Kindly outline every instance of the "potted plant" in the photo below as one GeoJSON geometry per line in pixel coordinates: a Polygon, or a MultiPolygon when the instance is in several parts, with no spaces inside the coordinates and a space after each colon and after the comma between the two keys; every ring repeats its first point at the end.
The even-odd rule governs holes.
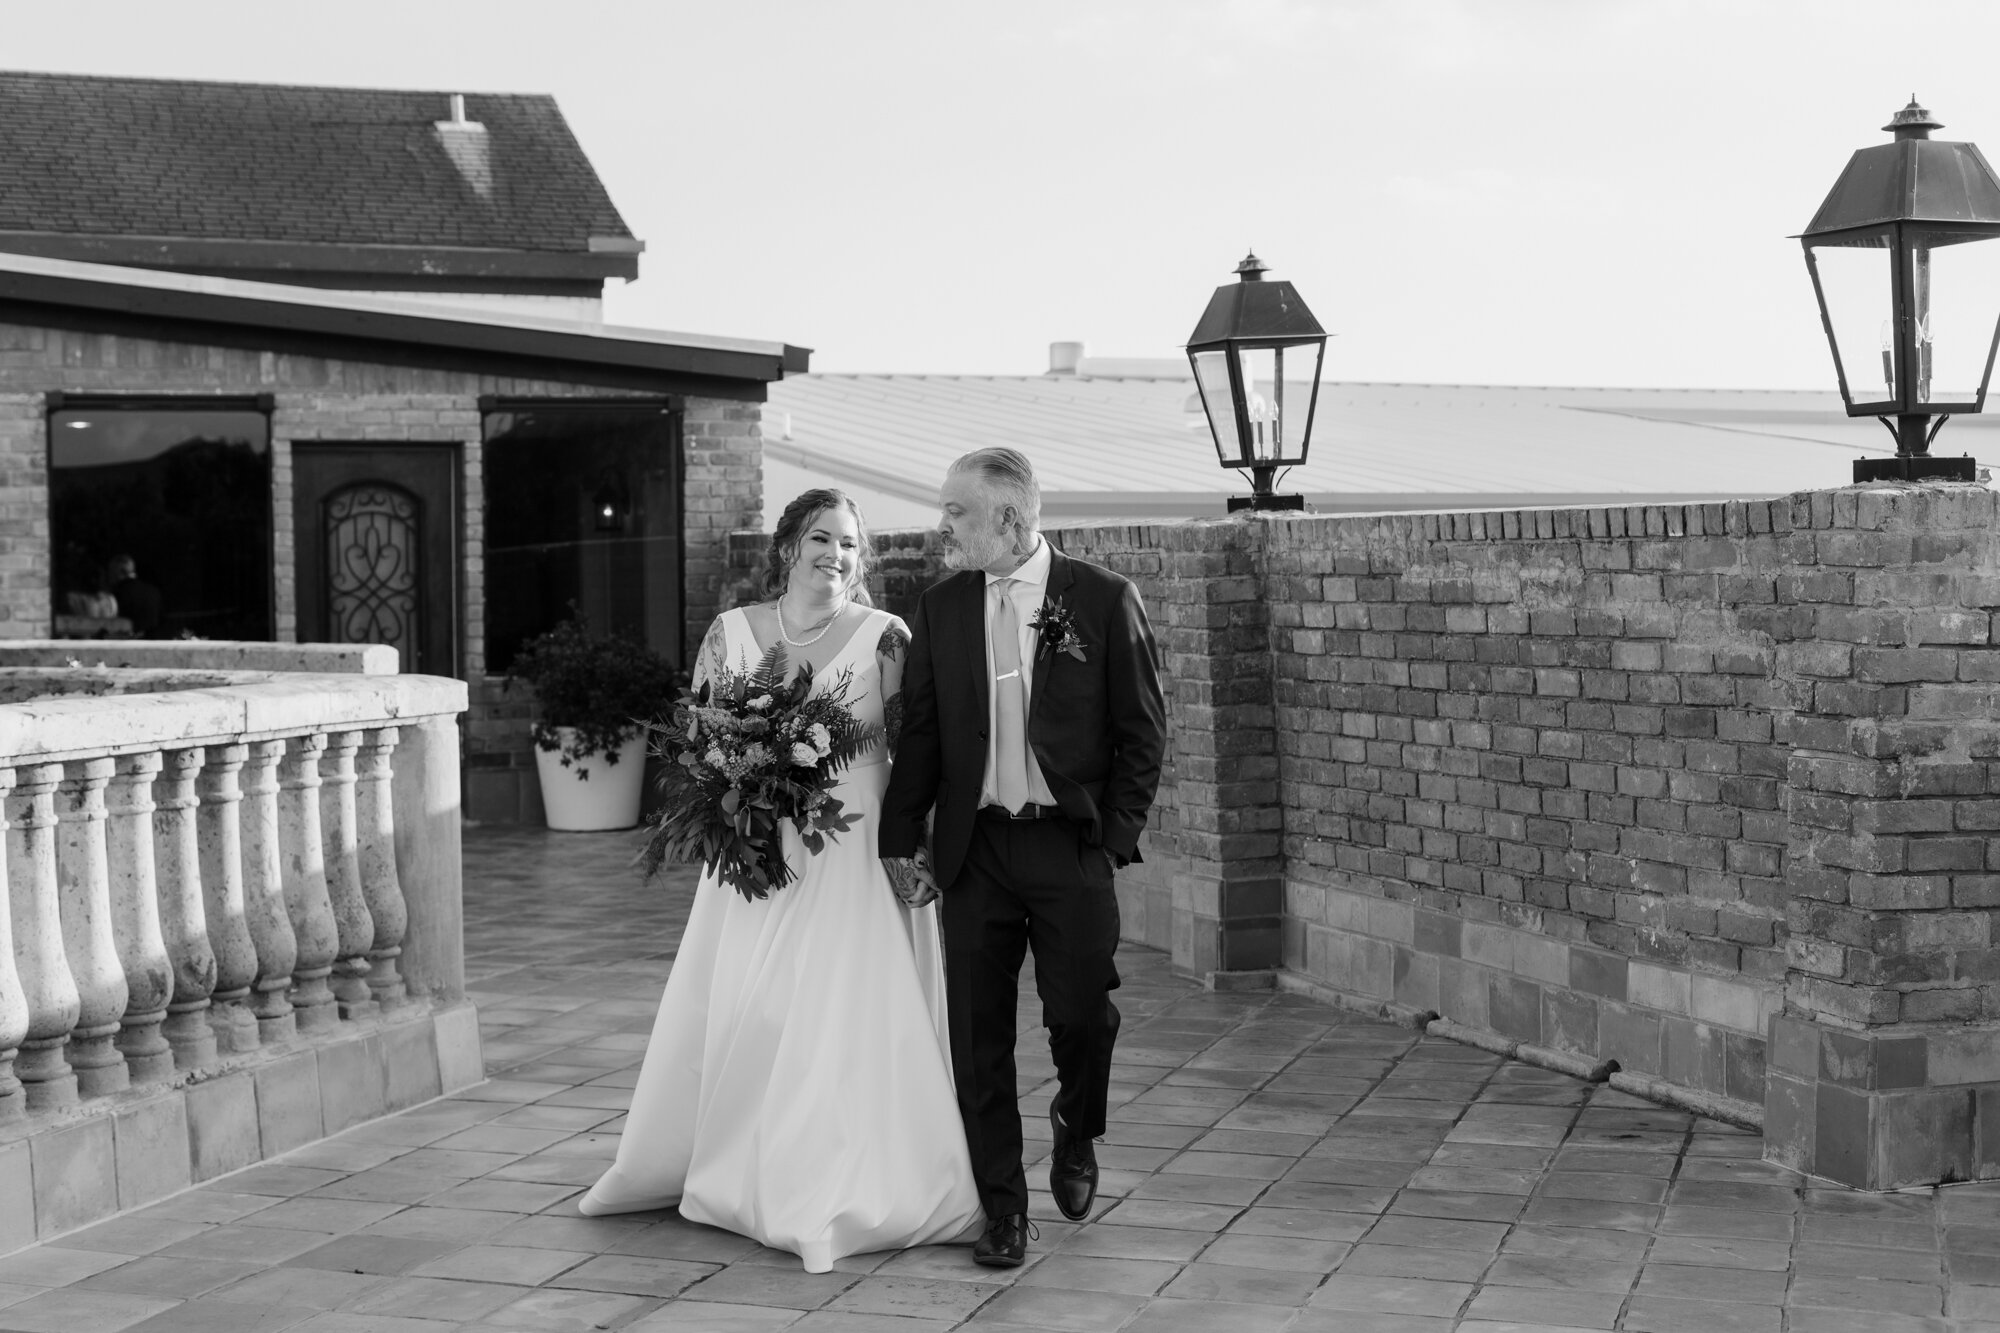
{"type": "Polygon", "coordinates": [[[525,682],[535,694],[539,709],[532,730],[548,828],[573,831],[629,828],[638,824],[646,749],[646,724],[669,704],[676,671],[670,662],[632,636],[592,637],[582,615],[574,615],[526,643],[512,662],[508,687],[525,682]]]}

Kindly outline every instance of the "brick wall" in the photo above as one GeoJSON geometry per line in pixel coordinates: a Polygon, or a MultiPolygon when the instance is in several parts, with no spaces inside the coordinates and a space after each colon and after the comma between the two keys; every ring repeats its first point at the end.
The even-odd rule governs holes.
{"type": "Polygon", "coordinates": [[[715,616],[731,605],[731,534],[758,524],[762,510],[761,404],[695,399],[688,401],[683,423],[686,528],[685,611],[687,649],[692,652],[715,616]]]}
{"type": "Polygon", "coordinates": [[[1273,658],[1285,771],[1287,918],[1284,965],[1298,975],[1329,987],[1538,1047],[1617,1061],[1623,1070],[1756,1106],[1762,1103],[1765,1033],[1784,985],[1787,746],[1779,731],[1797,702],[1780,669],[1778,638],[1800,591],[1789,501],[1771,503],[1310,520],[1270,526],[1265,575],[1273,592],[1273,658]]]}

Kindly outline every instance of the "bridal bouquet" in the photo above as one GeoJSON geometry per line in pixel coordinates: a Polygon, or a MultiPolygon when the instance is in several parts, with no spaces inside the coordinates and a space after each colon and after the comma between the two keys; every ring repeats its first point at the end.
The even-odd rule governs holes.
{"type": "Polygon", "coordinates": [[[783,855],[781,823],[791,821],[809,853],[822,852],[826,839],[848,830],[854,819],[828,791],[851,761],[881,740],[880,728],[861,725],[848,706],[852,669],[842,671],[823,692],[812,694],[813,674],[806,666],[787,681],[783,649],[773,644],[753,671],[723,674],[680,696],[653,731],[653,752],[664,761],[658,784],[664,802],[637,861],[648,879],[666,862],[702,863],[751,901],[789,884],[793,874],[783,855]]]}

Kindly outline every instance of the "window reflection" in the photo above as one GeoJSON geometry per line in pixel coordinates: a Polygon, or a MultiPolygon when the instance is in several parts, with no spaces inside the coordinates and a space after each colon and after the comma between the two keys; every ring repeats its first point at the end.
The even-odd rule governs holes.
{"type": "Polygon", "coordinates": [[[681,659],[681,547],[676,418],[662,407],[534,407],[488,413],[485,426],[484,474],[486,555],[485,588],[488,670],[506,672],[522,643],[568,617],[573,602],[596,634],[631,633],[675,661],[681,659]]]}
{"type": "Polygon", "coordinates": [[[259,640],[273,638],[269,420],[260,411],[72,404],[50,414],[51,597],[59,633],[259,640]]]}

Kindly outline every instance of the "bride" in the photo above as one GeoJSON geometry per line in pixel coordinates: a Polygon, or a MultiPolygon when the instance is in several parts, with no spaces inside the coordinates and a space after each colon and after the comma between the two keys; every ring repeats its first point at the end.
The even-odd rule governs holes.
{"type": "Polygon", "coordinates": [[[900,681],[909,635],[901,619],[864,604],[869,540],[854,501],[837,490],[811,490],[787,505],[772,536],[762,605],[724,612],[709,629],[695,669],[696,682],[751,668],[773,642],[783,645],[789,672],[808,662],[821,685],[851,667],[849,705],[862,722],[883,725],[888,739],[849,767],[832,792],[858,820],[809,857],[788,824],[783,837],[798,878],[761,901],[749,901],[711,874],[703,874],[646,1052],[615,1162],[578,1204],[585,1216],[678,1207],[681,1215],[798,1254],[809,1272],[824,1272],[845,1255],[971,1238],[983,1222],[952,1082],[936,907],[904,908],[875,850],[874,832],[901,712],[900,681]]]}

